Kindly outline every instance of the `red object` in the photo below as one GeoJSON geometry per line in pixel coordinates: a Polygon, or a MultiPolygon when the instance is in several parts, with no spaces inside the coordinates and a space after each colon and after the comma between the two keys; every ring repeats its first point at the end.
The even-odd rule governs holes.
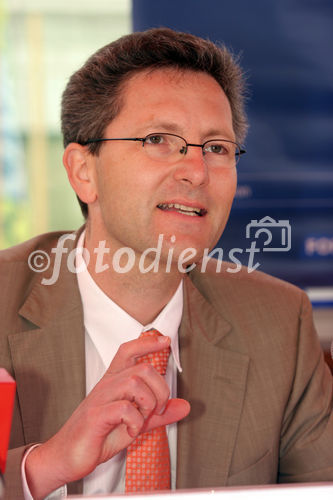
{"type": "Polygon", "coordinates": [[[0,470],[3,474],[5,471],[6,461],[11,427],[13,408],[16,387],[16,383],[4,368],[0,368],[0,470]]]}
{"type": "MultiPolygon", "coordinates": [[[[125,486],[126,493],[142,491],[162,490],[166,490],[170,489],[170,458],[168,440],[166,432],[166,426],[162,426],[141,434],[127,447],[125,486]]],[[[150,363],[161,375],[165,375],[170,353],[170,346],[160,351],[148,354],[137,358],[136,363],[150,363]]],[[[154,329],[142,333],[140,337],[146,337],[150,336],[154,337],[161,336],[161,333],[154,329]]]]}

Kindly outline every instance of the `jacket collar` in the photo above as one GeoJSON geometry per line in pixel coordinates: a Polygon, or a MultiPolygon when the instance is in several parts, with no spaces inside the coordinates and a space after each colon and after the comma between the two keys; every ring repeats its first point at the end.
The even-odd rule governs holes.
{"type": "Polygon", "coordinates": [[[71,264],[74,259],[74,254],[78,239],[84,228],[84,227],[74,233],[67,233],[57,240],[54,241],[52,248],[40,249],[38,251],[49,255],[50,263],[48,269],[41,274],[35,273],[31,290],[19,311],[20,315],[38,327],[43,327],[59,317],[59,311],[63,317],[70,316],[74,310],[81,306],[81,302],[75,273],[68,270],[72,268],[71,264]]]}
{"type": "Polygon", "coordinates": [[[180,332],[180,349],[183,372],[178,376],[177,394],[191,403],[191,411],[188,417],[178,424],[177,484],[177,488],[214,487],[226,485],[228,477],[245,395],[249,360],[248,356],[237,352],[237,346],[233,345],[233,327],[213,306],[204,295],[208,296],[200,279],[193,275],[185,279],[184,294],[184,309],[180,332]],[[196,281],[196,287],[191,280],[196,281]]]}

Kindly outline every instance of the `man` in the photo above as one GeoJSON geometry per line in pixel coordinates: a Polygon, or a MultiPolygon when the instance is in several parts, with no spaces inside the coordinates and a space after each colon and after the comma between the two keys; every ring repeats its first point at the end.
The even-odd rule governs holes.
{"type": "Polygon", "coordinates": [[[68,492],[101,493],[127,491],[127,457],[134,442],[145,432],[168,425],[172,487],[181,488],[333,480],[333,460],[332,381],[313,328],[310,305],[304,293],[294,287],[259,273],[208,263],[205,251],[214,247],[226,224],[236,188],[236,163],[246,131],[240,70],[228,51],[196,37],[161,28],[127,36],[101,49],[71,78],[62,98],[62,124],[65,148],[64,161],[69,180],[79,199],[87,223],[76,234],[45,234],[1,254],[1,364],[17,378],[17,395],[7,473],[8,497],[44,498],[52,492],[62,495],[66,484],[68,492]],[[142,356],[157,354],[172,346],[165,377],[150,365],[138,362],[142,356]],[[40,275],[32,271],[32,258],[38,252],[52,265],[40,275]],[[139,337],[142,332],[154,330],[164,334],[158,337],[139,337]]]}

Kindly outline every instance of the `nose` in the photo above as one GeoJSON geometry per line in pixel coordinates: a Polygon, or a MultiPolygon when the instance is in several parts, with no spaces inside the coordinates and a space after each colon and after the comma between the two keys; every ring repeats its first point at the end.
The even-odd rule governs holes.
{"type": "Polygon", "coordinates": [[[202,149],[199,147],[193,147],[189,146],[186,153],[181,155],[182,156],[176,165],[176,169],[174,175],[176,180],[179,181],[189,183],[195,187],[203,186],[207,184],[209,180],[208,168],[204,160],[202,149]]]}

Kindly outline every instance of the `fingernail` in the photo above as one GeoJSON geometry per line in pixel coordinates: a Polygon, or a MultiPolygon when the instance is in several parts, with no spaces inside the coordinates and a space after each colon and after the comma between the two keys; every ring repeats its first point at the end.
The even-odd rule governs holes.
{"type": "Polygon", "coordinates": [[[145,421],[150,415],[152,410],[148,408],[141,408],[141,412],[144,419],[145,421]]]}
{"type": "Polygon", "coordinates": [[[162,415],[164,413],[166,406],[165,404],[160,411],[159,410],[158,415],[162,415]]]}
{"type": "Polygon", "coordinates": [[[131,437],[134,437],[138,435],[139,431],[139,427],[135,426],[132,426],[130,429],[130,433],[131,437]]]}

